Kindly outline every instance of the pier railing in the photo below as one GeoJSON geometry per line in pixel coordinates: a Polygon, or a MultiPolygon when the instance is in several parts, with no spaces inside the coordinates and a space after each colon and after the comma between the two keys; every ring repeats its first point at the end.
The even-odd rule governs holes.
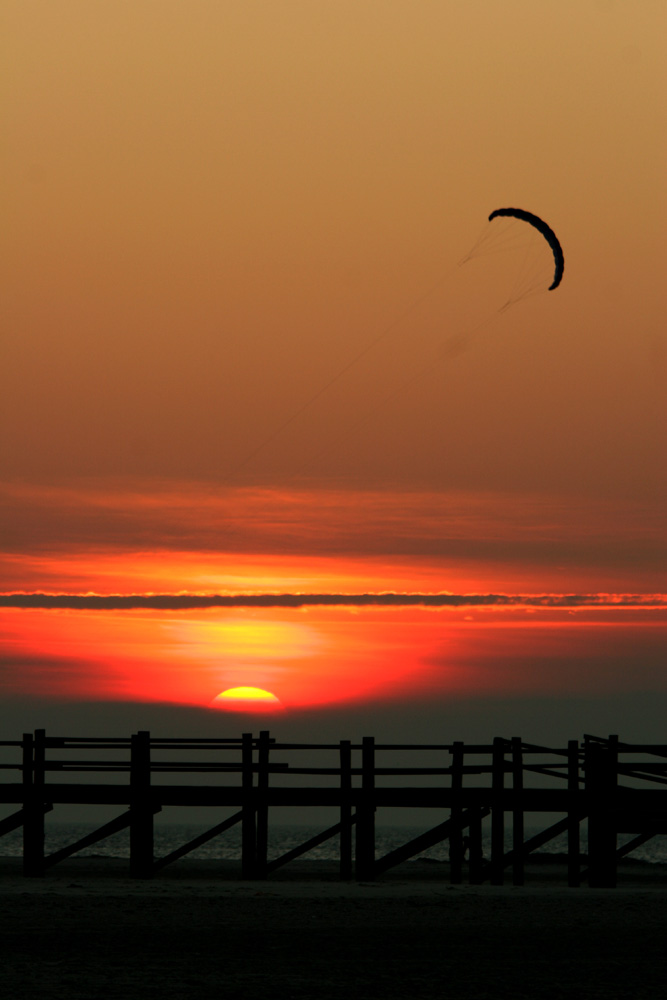
{"type": "Polygon", "coordinates": [[[0,836],[22,827],[24,874],[40,875],[60,861],[126,828],[130,834],[130,874],[144,879],[237,825],[241,832],[241,877],[258,880],[328,840],[338,838],[340,877],[369,880],[447,840],[449,852],[448,878],[453,882],[502,884],[509,869],[513,884],[522,885],[529,856],[558,837],[566,836],[568,885],[615,886],[618,861],[656,835],[667,833],[667,745],[631,744],[588,735],[557,749],[497,736],[490,744],[379,744],[373,737],[327,744],[278,742],[266,731],[225,739],[165,739],[143,730],[127,738],[53,737],[38,729],[14,741],[0,741],[6,758],[0,765],[0,804],[20,807],[0,821],[0,836]],[[125,806],[125,811],[81,839],[49,855],[45,851],[45,816],[64,804],[125,806]],[[216,808],[221,821],[166,856],[154,856],[154,816],[168,806],[216,808]],[[315,806],[334,809],[338,820],[279,858],[268,858],[269,817],[276,807],[296,813],[302,821],[315,806]],[[430,810],[439,821],[388,854],[377,856],[376,812],[386,807],[408,818],[416,810],[430,810]],[[526,816],[543,815],[542,829],[526,838],[526,816]],[[482,829],[490,827],[490,857],[483,856],[482,829]],[[582,825],[587,823],[587,853],[582,853],[582,825]],[[621,847],[618,835],[632,835],[621,847]]]}

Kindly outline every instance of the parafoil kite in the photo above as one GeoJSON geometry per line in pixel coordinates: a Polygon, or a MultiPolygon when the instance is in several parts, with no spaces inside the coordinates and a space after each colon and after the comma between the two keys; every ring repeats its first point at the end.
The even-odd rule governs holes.
{"type": "Polygon", "coordinates": [[[549,244],[553,253],[555,266],[553,282],[549,287],[549,291],[557,288],[561,281],[564,269],[564,257],[561,245],[552,229],[541,219],[533,213],[517,208],[502,208],[496,210],[489,215],[489,222],[498,217],[515,217],[530,224],[539,231],[549,244]]]}

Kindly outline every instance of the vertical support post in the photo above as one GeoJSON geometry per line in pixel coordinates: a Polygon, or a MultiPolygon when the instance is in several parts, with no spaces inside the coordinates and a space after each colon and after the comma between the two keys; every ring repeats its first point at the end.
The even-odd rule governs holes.
{"type": "Polygon", "coordinates": [[[151,773],[151,747],[149,731],[140,731],[131,736],[130,787],[130,877],[143,879],[152,877],[154,859],[153,830],[153,811],[150,799],[151,773]]]}
{"type": "Polygon", "coordinates": [[[30,733],[23,734],[22,780],[23,786],[23,873],[27,876],[41,876],[44,872],[44,808],[43,795],[44,791],[45,739],[45,730],[36,730],[34,736],[30,733]]]}
{"type": "Polygon", "coordinates": [[[358,880],[373,880],[375,875],[375,804],[374,800],[375,778],[375,742],[373,737],[362,737],[362,777],[359,803],[357,808],[356,839],[356,876],[358,880]]]}
{"type": "Polygon", "coordinates": [[[503,885],[504,835],[504,792],[505,742],[501,737],[496,737],[493,742],[492,761],[492,803],[491,826],[491,876],[490,880],[492,885],[503,885]]]}
{"type": "Polygon", "coordinates": [[[266,871],[268,856],[268,817],[269,757],[271,741],[269,731],[260,731],[258,746],[258,767],[256,813],[256,878],[266,878],[266,871]]]}
{"type": "Polygon", "coordinates": [[[483,880],[483,860],[482,837],[482,810],[471,807],[470,811],[469,832],[469,883],[476,885],[481,884],[483,880]]]}
{"type": "Polygon", "coordinates": [[[599,888],[613,888],[616,884],[616,843],[617,837],[613,813],[614,795],[617,778],[617,737],[612,737],[606,746],[589,741],[587,745],[586,780],[589,804],[589,886],[599,888]]]}
{"type": "Polygon", "coordinates": [[[243,733],[242,739],[242,878],[247,879],[254,879],[256,875],[256,823],[253,766],[253,738],[252,733],[243,733]]]}
{"type": "Polygon", "coordinates": [[[573,887],[580,887],[580,819],[579,762],[578,740],[569,740],[567,750],[568,813],[567,843],[568,857],[568,886],[573,887]]]}
{"type": "Polygon", "coordinates": [[[525,880],[523,847],[524,841],[523,751],[521,737],[512,737],[512,781],[513,785],[512,823],[513,885],[522,886],[525,880]]]}
{"type": "Polygon", "coordinates": [[[452,800],[450,815],[450,836],[449,840],[450,880],[452,884],[460,884],[462,880],[462,863],[464,854],[462,828],[462,796],[463,776],[464,744],[460,741],[455,741],[452,746],[451,780],[452,800]]]}
{"type": "Polygon", "coordinates": [[[341,740],[339,753],[341,801],[340,810],[340,878],[346,880],[352,878],[352,822],[351,792],[352,786],[351,763],[351,744],[349,740],[341,740]]]}

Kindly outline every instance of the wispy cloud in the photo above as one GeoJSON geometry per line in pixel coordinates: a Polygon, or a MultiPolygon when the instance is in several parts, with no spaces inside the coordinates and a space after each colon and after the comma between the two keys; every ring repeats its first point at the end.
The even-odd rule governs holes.
{"type": "Polygon", "coordinates": [[[647,504],[501,492],[452,490],[447,492],[314,489],[219,488],[204,482],[135,481],[67,486],[37,486],[19,483],[0,485],[0,510],[7,533],[0,546],[6,553],[50,553],[80,549],[169,550],[241,553],[424,557],[435,558],[511,560],[521,559],[569,565],[585,562],[620,566],[635,562],[662,567],[667,551],[667,536],[662,508],[647,504]]]}

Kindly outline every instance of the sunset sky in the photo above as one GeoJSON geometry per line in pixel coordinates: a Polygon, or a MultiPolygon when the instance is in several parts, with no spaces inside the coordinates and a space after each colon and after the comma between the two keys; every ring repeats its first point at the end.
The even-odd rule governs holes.
{"type": "Polygon", "coordinates": [[[667,358],[664,238],[667,224],[664,42],[667,10],[662,0],[503,0],[58,0],[5,0],[3,6],[5,179],[2,261],[0,688],[5,738],[35,728],[124,734],[141,727],[163,735],[232,735],[266,726],[266,712],[230,713],[219,693],[238,687],[261,687],[279,700],[270,724],[279,737],[478,739],[502,735],[560,741],[590,732],[664,741],[667,703],[667,358]],[[566,256],[563,282],[552,292],[552,250],[527,223],[487,219],[492,210],[509,205],[535,212],[556,231],[566,256]]]}

